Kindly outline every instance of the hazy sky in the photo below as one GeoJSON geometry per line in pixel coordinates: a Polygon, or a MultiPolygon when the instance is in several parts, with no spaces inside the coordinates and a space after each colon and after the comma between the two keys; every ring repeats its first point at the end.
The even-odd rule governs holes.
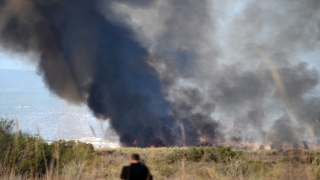
{"type": "Polygon", "coordinates": [[[4,50],[0,48],[0,69],[13,69],[26,70],[30,70],[35,71],[36,69],[35,65],[30,63],[26,63],[26,59],[28,59],[35,58],[30,54],[23,54],[11,53],[4,50]]]}

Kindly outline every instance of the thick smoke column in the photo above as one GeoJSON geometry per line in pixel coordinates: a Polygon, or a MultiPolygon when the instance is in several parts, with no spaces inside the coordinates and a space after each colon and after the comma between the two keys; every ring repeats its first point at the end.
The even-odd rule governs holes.
{"type": "MultiPolygon", "coordinates": [[[[149,49],[153,56],[147,60],[159,73],[163,89],[167,94],[167,98],[171,105],[171,113],[181,127],[182,124],[183,143],[187,145],[199,145],[203,139],[209,140],[209,144],[218,140],[223,140],[223,138],[218,130],[218,124],[215,119],[211,116],[215,109],[215,105],[213,101],[203,94],[204,85],[200,87],[191,83],[190,86],[187,85],[190,79],[199,78],[204,69],[208,70],[215,65],[214,62],[218,53],[215,48],[212,48],[212,39],[210,33],[214,32],[214,22],[211,14],[212,10],[210,1],[204,0],[199,1],[189,0],[178,0],[172,1],[155,1],[153,6],[146,8],[144,7],[137,10],[137,8],[123,5],[116,6],[116,10],[121,17],[126,17],[127,22],[132,22],[138,19],[138,28],[136,23],[133,23],[141,40],[149,49]],[[156,16],[156,20],[151,18],[156,16]],[[203,66],[205,62],[207,65],[203,66]]],[[[206,81],[207,76],[203,76],[202,81],[206,81]]]]}
{"type": "MultiPolygon", "coordinates": [[[[146,0],[136,1],[122,1],[74,0],[56,1],[52,0],[38,1],[9,0],[1,2],[1,44],[7,49],[19,52],[36,51],[39,55],[38,68],[50,90],[62,98],[74,103],[86,103],[98,119],[110,119],[110,124],[119,136],[122,145],[129,146],[136,141],[135,146],[162,145],[183,145],[185,142],[196,145],[200,143],[200,135],[213,139],[218,133],[216,129],[217,125],[210,117],[210,109],[206,114],[191,112],[186,115],[181,115],[180,108],[193,108],[192,102],[170,103],[165,98],[165,94],[172,85],[169,79],[167,83],[158,79],[159,73],[149,63],[157,60],[156,56],[170,60],[175,67],[192,67],[194,58],[200,54],[192,48],[201,40],[195,36],[199,34],[194,32],[184,16],[188,13],[195,19],[199,16],[206,17],[206,1],[199,3],[189,2],[171,2],[167,5],[173,9],[173,13],[167,21],[166,29],[158,46],[156,55],[151,55],[150,51],[137,41],[131,27],[112,11],[115,3],[126,5],[131,7],[150,8],[155,2],[146,0]],[[175,49],[170,48],[176,43],[184,43],[187,47],[175,49]],[[176,22],[186,30],[182,33],[175,27],[176,22]],[[188,44],[187,36],[193,38],[194,44],[188,44]],[[196,5],[199,13],[189,13],[196,5]],[[175,42],[179,39],[184,41],[175,42]],[[182,131],[181,127],[186,127],[182,131]]],[[[205,22],[207,18],[192,24],[201,27],[205,22]]],[[[186,70],[179,68],[179,73],[190,74],[186,70]]],[[[187,94],[186,99],[194,94],[187,94]]]]}
{"type": "MultiPolygon", "coordinates": [[[[70,102],[78,104],[86,103],[98,119],[110,119],[110,125],[118,135],[122,144],[130,147],[134,141],[136,146],[164,146],[183,145],[185,139],[190,144],[198,145],[200,141],[200,136],[204,135],[212,139],[218,134],[216,129],[217,123],[210,119],[210,111],[204,115],[200,113],[192,113],[187,116],[181,117],[174,108],[180,106],[169,102],[166,98],[166,93],[172,83],[161,83],[158,72],[149,63],[158,59],[152,53],[136,39],[136,34],[132,31],[132,27],[114,12],[114,4],[121,4],[137,8],[150,8],[156,3],[148,0],[133,1],[91,0],[8,0],[1,2],[1,12],[0,41],[4,48],[17,52],[35,51],[39,54],[38,65],[39,73],[43,75],[47,87],[58,96],[70,102]],[[181,126],[185,127],[186,132],[182,132],[181,126]],[[182,133],[187,133],[186,138],[182,137],[182,133]]],[[[198,55],[191,45],[183,49],[170,49],[171,44],[175,44],[176,36],[183,40],[185,36],[193,37],[195,43],[197,33],[191,33],[183,16],[191,10],[195,5],[199,4],[198,11],[206,7],[206,1],[196,3],[191,2],[170,2],[169,6],[173,8],[174,12],[167,22],[166,30],[159,45],[163,49],[156,54],[171,61],[175,67],[192,66],[192,58],[198,55]],[[173,25],[177,22],[181,22],[180,26],[186,26],[184,32],[181,37],[173,25]],[[180,9],[181,3],[186,5],[180,9]],[[182,62],[183,57],[187,62],[182,62]]],[[[198,16],[196,13],[192,13],[195,20],[198,16]]],[[[179,73],[188,72],[180,68],[179,73]]],[[[192,108],[191,104],[181,106],[192,108]]],[[[193,24],[200,26],[205,22],[193,24]]]]}
{"type": "Polygon", "coordinates": [[[97,118],[105,119],[110,118],[110,123],[118,135],[123,145],[129,146],[136,140],[138,146],[159,145],[174,145],[178,138],[172,131],[175,126],[174,120],[168,115],[169,105],[164,98],[156,71],[145,62],[149,55],[147,51],[134,39],[134,35],[128,26],[120,22],[110,20],[103,17],[98,10],[99,2],[94,0],[38,1],[10,0],[1,2],[1,44],[7,49],[20,52],[35,51],[39,53],[38,67],[49,89],[62,98],[75,103],[86,102],[97,118]]]}

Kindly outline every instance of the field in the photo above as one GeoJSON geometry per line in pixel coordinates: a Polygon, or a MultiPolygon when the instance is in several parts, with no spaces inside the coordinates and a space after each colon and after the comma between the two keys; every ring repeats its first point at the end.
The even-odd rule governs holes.
{"type": "Polygon", "coordinates": [[[127,165],[129,157],[133,153],[139,153],[143,161],[149,168],[155,180],[173,180],[184,179],[182,180],[231,179],[290,179],[295,180],[299,179],[316,180],[320,179],[320,150],[301,150],[297,149],[285,150],[259,150],[255,151],[245,150],[234,150],[230,147],[186,147],[180,148],[176,147],[172,148],[138,148],[94,149],[92,145],[79,142],[69,141],[58,141],[51,144],[46,143],[42,139],[18,132],[13,132],[14,121],[1,119],[0,124],[0,179],[31,179],[47,180],[92,179],[118,179],[122,166],[127,165]]]}
{"type": "Polygon", "coordinates": [[[131,153],[140,153],[156,179],[172,179],[176,180],[181,179],[187,180],[202,179],[286,179],[303,179],[316,180],[320,178],[320,151],[290,150],[282,151],[284,150],[235,151],[227,147],[190,147],[186,148],[146,148],[148,149],[132,148],[108,149],[97,151],[105,165],[102,169],[110,179],[117,179],[122,166],[126,164],[131,153]]]}

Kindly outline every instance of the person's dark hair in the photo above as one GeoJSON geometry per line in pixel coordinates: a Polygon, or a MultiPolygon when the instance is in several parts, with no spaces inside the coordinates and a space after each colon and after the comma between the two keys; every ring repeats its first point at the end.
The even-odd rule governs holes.
{"type": "Polygon", "coordinates": [[[131,157],[132,160],[136,160],[139,161],[140,159],[139,154],[132,154],[131,157]]]}

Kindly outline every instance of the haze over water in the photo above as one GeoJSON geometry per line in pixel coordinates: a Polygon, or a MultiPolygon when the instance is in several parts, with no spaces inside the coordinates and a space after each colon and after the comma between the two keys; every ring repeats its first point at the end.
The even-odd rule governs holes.
{"type": "MultiPolygon", "coordinates": [[[[91,114],[86,106],[77,106],[71,105],[60,99],[59,99],[49,92],[42,81],[41,77],[37,75],[34,71],[22,70],[17,70],[0,69],[0,117],[17,118],[19,123],[19,129],[25,132],[33,134],[38,134],[36,126],[39,127],[41,137],[47,140],[62,139],[76,139],[94,136],[90,128],[90,124],[93,127],[97,137],[102,138],[99,122],[91,114]]],[[[104,121],[102,126],[107,127],[107,121],[104,121]]]]}

